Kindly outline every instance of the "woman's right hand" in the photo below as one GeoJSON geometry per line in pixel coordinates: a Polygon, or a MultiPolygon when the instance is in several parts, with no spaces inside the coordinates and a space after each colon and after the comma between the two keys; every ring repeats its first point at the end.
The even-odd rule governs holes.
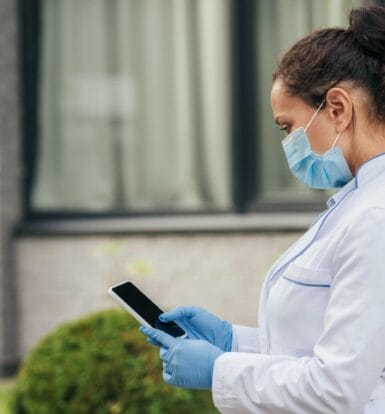
{"type": "Polygon", "coordinates": [[[190,339],[203,339],[216,346],[225,352],[231,351],[232,343],[232,326],[230,323],[203,309],[198,307],[191,307],[179,306],[160,315],[159,319],[163,322],[167,322],[174,321],[184,329],[190,339]]]}

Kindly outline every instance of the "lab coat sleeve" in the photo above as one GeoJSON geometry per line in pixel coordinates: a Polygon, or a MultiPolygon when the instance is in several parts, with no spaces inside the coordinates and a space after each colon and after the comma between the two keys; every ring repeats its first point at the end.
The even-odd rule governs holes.
{"type": "Polygon", "coordinates": [[[259,337],[259,328],[255,327],[249,327],[240,325],[232,324],[232,330],[233,334],[232,343],[232,352],[241,352],[258,353],[260,352],[259,337]]]}
{"type": "Polygon", "coordinates": [[[330,414],[340,413],[359,414],[368,401],[385,364],[385,210],[379,207],[367,207],[345,231],[336,248],[332,266],[333,279],[330,288],[330,297],[324,319],[324,329],[313,349],[315,355],[298,358],[294,356],[241,353],[224,353],[215,362],[213,376],[213,400],[220,413],[293,414],[330,414]]]}

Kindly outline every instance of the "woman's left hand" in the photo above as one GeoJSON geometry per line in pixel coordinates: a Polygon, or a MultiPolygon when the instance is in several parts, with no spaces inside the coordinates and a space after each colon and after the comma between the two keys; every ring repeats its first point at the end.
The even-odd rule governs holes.
{"type": "Polygon", "coordinates": [[[197,389],[211,389],[214,364],[216,359],[224,352],[217,347],[204,340],[176,338],[160,330],[141,326],[140,331],[147,336],[150,342],[160,347],[160,357],[163,361],[163,379],[169,384],[184,388],[197,389]]]}

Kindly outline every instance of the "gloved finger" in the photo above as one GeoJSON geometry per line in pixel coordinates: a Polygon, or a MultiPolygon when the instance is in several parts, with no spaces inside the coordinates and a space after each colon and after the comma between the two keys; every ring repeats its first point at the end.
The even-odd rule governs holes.
{"type": "Polygon", "coordinates": [[[178,306],[171,310],[163,313],[159,316],[159,319],[163,322],[175,321],[179,319],[186,318],[188,319],[196,315],[201,309],[197,307],[178,306]]]}
{"type": "Polygon", "coordinates": [[[144,330],[147,329],[145,326],[141,325],[139,328],[139,331],[143,334],[147,336],[147,341],[151,344],[157,346],[159,346],[160,348],[161,344],[159,342],[149,337],[145,334],[144,330]]]}
{"type": "Polygon", "coordinates": [[[142,333],[152,340],[158,342],[162,346],[167,348],[171,347],[174,343],[175,342],[175,338],[168,334],[160,330],[143,326],[142,325],[139,329],[141,333],[142,333]]]}
{"type": "Polygon", "coordinates": [[[160,357],[164,362],[168,363],[170,357],[170,353],[169,350],[163,347],[161,347],[159,352],[160,356],[160,357]]]}
{"type": "Polygon", "coordinates": [[[147,341],[151,344],[158,347],[161,347],[162,345],[161,343],[149,337],[147,337],[147,341]]]}
{"type": "Polygon", "coordinates": [[[169,384],[172,382],[172,374],[168,373],[167,371],[163,370],[163,374],[162,375],[165,382],[169,384]]]}
{"type": "Polygon", "coordinates": [[[171,364],[166,362],[163,362],[162,365],[163,369],[163,373],[164,372],[168,374],[171,375],[173,374],[173,370],[171,364]]]}
{"type": "Polygon", "coordinates": [[[172,365],[167,361],[163,361],[162,365],[163,369],[163,372],[171,376],[173,371],[172,369],[172,365]]]}

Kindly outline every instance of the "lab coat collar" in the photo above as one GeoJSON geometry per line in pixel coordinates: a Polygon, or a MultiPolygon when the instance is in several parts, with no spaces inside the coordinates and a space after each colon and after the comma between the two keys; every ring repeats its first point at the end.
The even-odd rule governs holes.
{"type": "Polygon", "coordinates": [[[363,163],[358,169],[355,176],[336,193],[328,199],[326,203],[328,208],[339,202],[344,196],[348,192],[355,188],[362,186],[371,181],[376,177],[381,174],[385,174],[385,151],[370,158],[363,163]]]}

